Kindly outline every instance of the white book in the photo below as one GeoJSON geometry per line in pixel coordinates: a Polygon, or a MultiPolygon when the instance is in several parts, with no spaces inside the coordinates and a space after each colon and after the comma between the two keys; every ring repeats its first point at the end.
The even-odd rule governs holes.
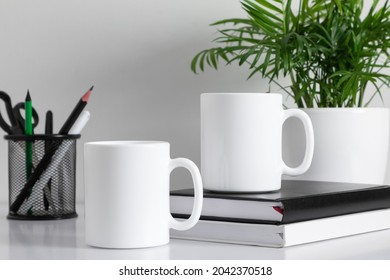
{"type": "Polygon", "coordinates": [[[385,209],[333,217],[281,225],[231,222],[205,220],[201,220],[191,229],[184,231],[171,230],[171,237],[176,238],[227,243],[273,247],[286,247],[301,244],[353,235],[382,230],[390,228],[390,209],[385,209]]]}

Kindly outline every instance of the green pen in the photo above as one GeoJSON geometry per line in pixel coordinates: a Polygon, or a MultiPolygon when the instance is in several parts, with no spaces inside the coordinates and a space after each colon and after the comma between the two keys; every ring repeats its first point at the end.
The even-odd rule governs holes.
{"type": "MultiPolygon", "coordinates": [[[[27,95],[25,101],[25,135],[28,136],[32,136],[33,134],[32,113],[32,104],[31,97],[29,92],[28,90],[27,95]]],[[[26,176],[27,176],[26,180],[28,180],[32,172],[33,164],[33,152],[32,141],[26,141],[26,176]]]]}

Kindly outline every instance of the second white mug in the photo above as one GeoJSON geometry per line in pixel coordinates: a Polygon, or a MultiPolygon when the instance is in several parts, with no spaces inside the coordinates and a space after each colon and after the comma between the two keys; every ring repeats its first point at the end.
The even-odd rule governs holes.
{"type": "Polygon", "coordinates": [[[186,230],[195,225],[199,219],[202,207],[203,195],[202,182],[199,170],[193,162],[184,158],[170,159],[170,146],[168,142],[145,141],[109,141],[105,142],[91,142],[84,145],[85,206],[86,243],[93,246],[109,248],[137,248],[163,245],[169,242],[169,229],[186,230]],[[169,182],[170,174],[176,167],[183,167],[189,170],[194,181],[195,195],[193,212],[189,219],[184,221],[176,221],[170,213],[169,200],[169,182]]]}
{"type": "Polygon", "coordinates": [[[313,129],[311,121],[307,114],[298,109],[283,110],[282,95],[266,93],[206,93],[201,95],[201,169],[204,187],[209,190],[228,192],[261,192],[278,190],[281,186],[281,174],[298,175],[306,172],[310,165],[313,157],[314,143],[313,129]],[[291,117],[296,117],[302,121],[306,132],[306,149],[303,161],[298,167],[293,168],[286,165],[282,158],[282,127],[285,120],[291,117]]]}

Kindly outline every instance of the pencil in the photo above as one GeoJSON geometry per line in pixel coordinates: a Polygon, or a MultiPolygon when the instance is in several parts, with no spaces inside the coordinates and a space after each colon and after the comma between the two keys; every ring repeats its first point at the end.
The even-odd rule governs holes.
{"type": "MultiPolygon", "coordinates": [[[[32,112],[32,102],[31,97],[29,92],[28,90],[27,95],[25,101],[25,136],[29,136],[33,135],[32,112]]],[[[26,141],[26,171],[27,181],[30,176],[32,171],[33,164],[32,155],[32,142],[30,141],[26,141]]]]}
{"type": "Polygon", "coordinates": [[[91,94],[94,86],[92,86],[81,98],[71,113],[59,132],[59,134],[64,135],[68,134],[73,125],[76,121],[83,110],[87,104],[91,94]]]}

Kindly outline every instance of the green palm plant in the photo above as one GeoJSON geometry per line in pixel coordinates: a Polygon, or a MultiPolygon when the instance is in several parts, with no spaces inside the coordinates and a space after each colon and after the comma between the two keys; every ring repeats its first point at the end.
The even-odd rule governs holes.
{"type": "Polygon", "coordinates": [[[375,95],[381,96],[381,87],[390,85],[390,76],[385,72],[389,68],[390,56],[388,50],[390,46],[390,7],[387,0],[381,6],[379,0],[373,0],[370,8],[364,13],[363,0],[300,0],[296,11],[292,6],[292,0],[241,0],[242,6],[249,18],[235,18],[218,21],[211,25],[219,28],[215,42],[217,46],[200,52],[192,59],[191,66],[192,72],[204,71],[207,65],[217,70],[221,62],[228,64],[248,65],[250,72],[248,79],[257,74],[280,86],[278,79],[281,75],[289,77],[291,84],[283,88],[294,100],[298,107],[366,107],[375,95]],[[371,96],[365,96],[368,84],[374,85],[375,91],[371,96]]]}

